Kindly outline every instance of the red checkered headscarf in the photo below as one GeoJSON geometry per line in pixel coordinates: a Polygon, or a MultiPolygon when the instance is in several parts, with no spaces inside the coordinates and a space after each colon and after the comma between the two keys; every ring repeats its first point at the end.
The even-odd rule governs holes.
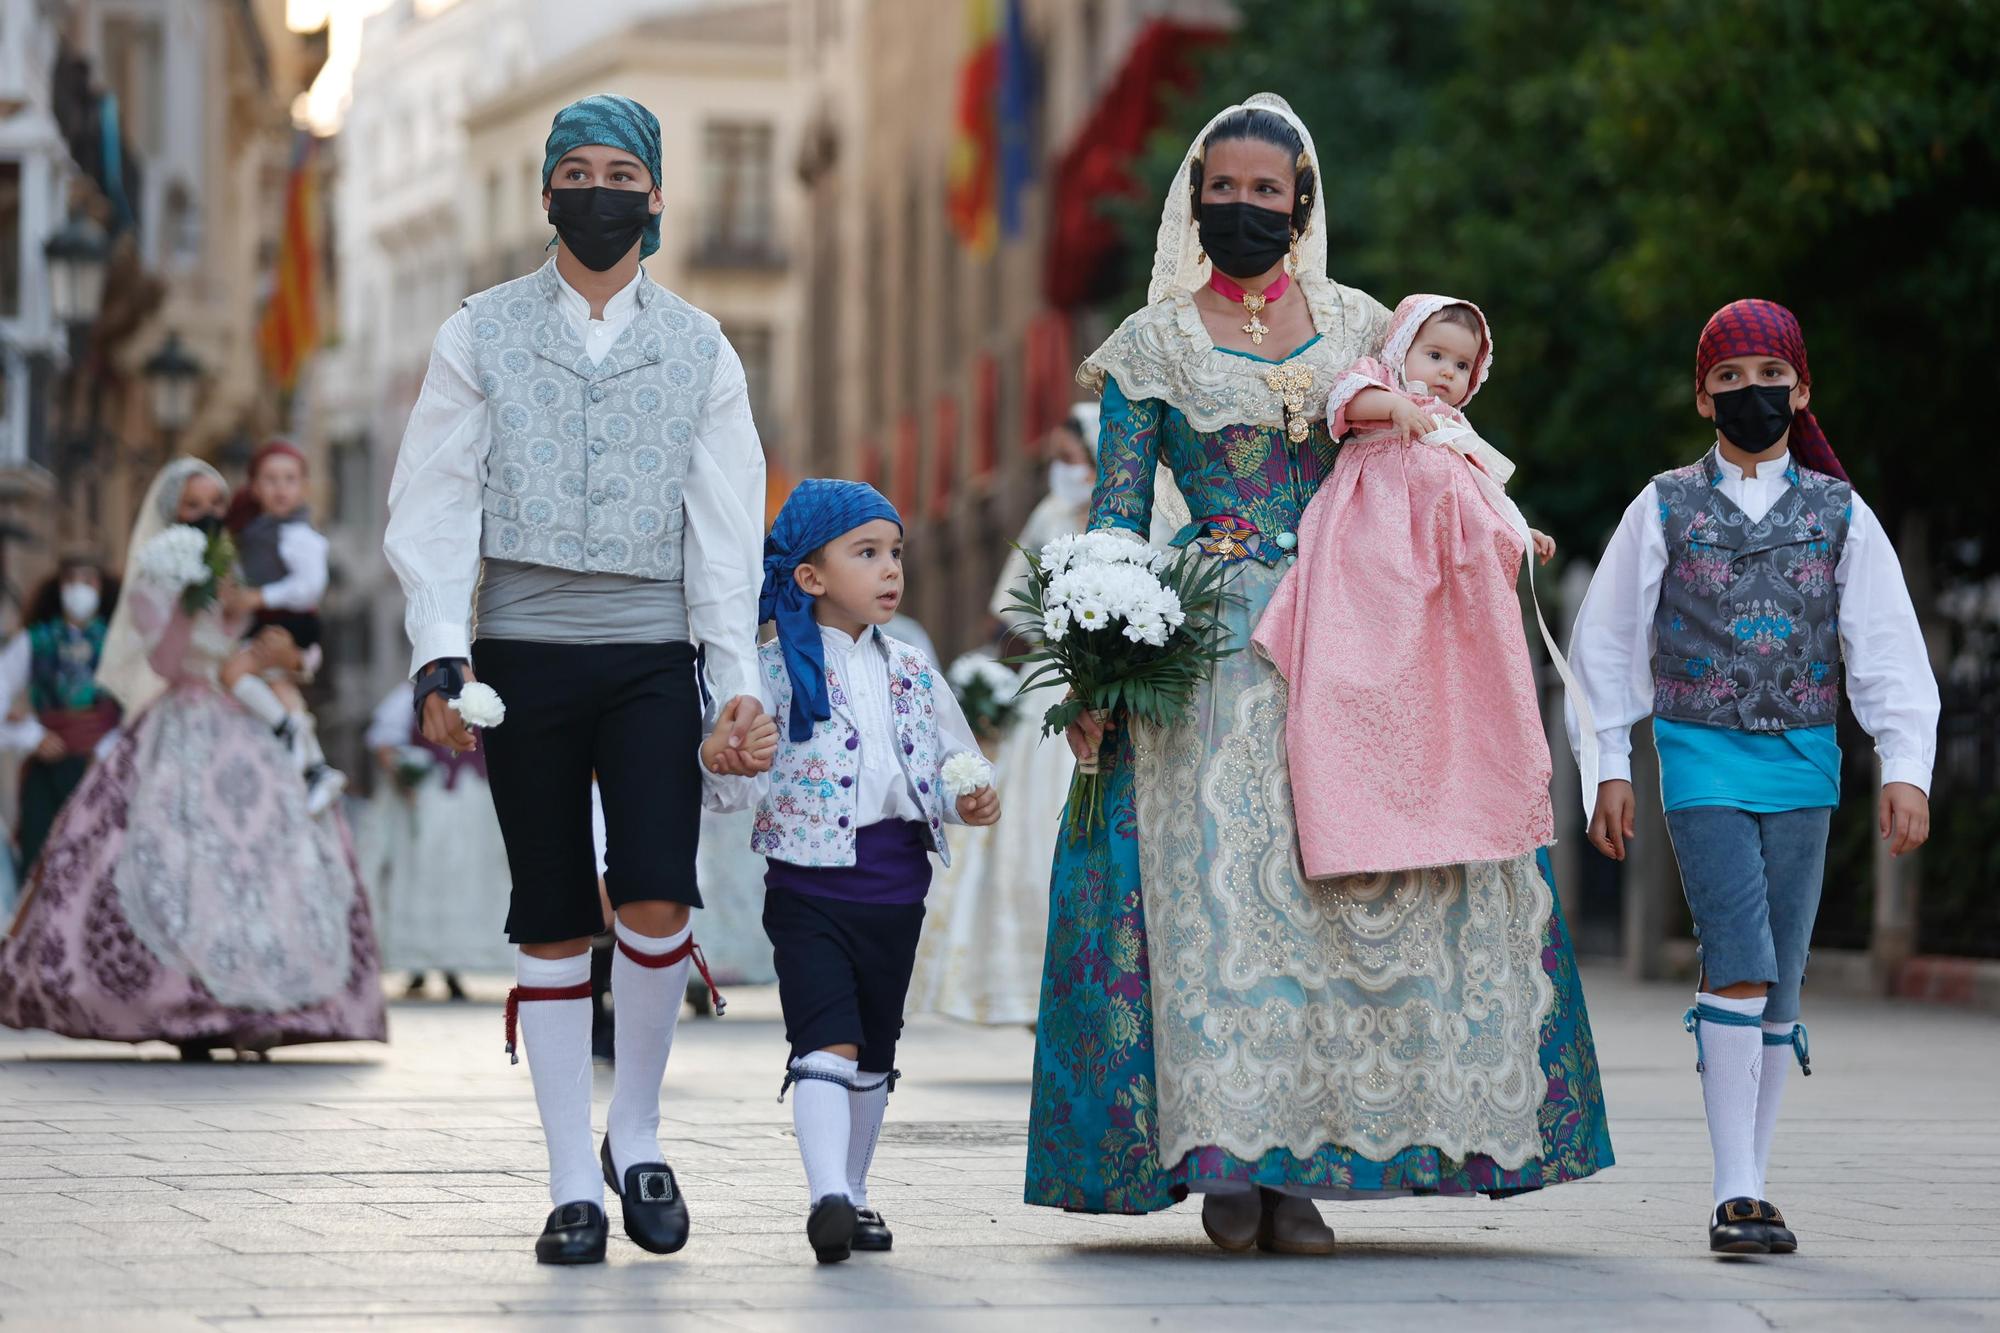
{"type": "MultiPolygon", "coordinates": [[[[1811,378],[1801,326],[1791,311],[1775,302],[1757,299],[1736,300],[1715,313],[1704,327],[1697,348],[1697,390],[1701,389],[1709,371],[1720,361],[1740,356],[1766,356],[1784,360],[1796,370],[1802,384],[1810,388],[1811,378]]],[[[1790,453],[1802,466],[1847,481],[1847,474],[1809,408],[1802,408],[1795,414],[1789,440],[1790,453]]]]}

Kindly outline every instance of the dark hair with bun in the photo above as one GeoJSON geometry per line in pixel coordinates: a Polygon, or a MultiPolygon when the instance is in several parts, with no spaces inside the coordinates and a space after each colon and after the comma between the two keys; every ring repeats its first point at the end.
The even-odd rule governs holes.
{"type": "Polygon", "coordinates": [[[1291,227],[1296,234],[1303,235],[1311,218],[1312,199],[1317,183],[1313,165],[1304,161],[1304,143],[1297,130],[1283,117],[1274,111],[1259,107],[1249,107],[1232,113],[1216,124],[1203,141],[1201,154],[1192,161],[1190,178],[1191,204],[1195,216],[1199,216],[1207,152],[1219,143],[1244,140],[1266,143],[1288,151],[1296,165],[1291,207],[1291,227]]]}

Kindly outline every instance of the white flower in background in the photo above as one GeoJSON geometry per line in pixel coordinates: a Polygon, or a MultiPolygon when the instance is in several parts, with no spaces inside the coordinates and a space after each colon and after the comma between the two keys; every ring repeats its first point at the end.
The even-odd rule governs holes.
{"type": "Polygon", "coordinates": [[[992,786],[993,766],[976,752],[960,751],[946,759],[941,768],[940,776],[947,793],[955,800],[992,786]]]}
{"type": "Polygon", "coordinates": [[[506,710],[502,699],[490,685],[474,681],[464,685],[459,696],[450,701],[450,706],[458,713],[468,726],[486,728],[500,725],[504,720],[506,710]]]}
{"type": "Polygon", "coordinates": [[[980,652],[967,652],[954,661],[947,672],[947,679],[955,691],[961,694],[976,682],[983,684],[998,701],[1012,700],[1018,692],[1020,678],[1014,671],[988,654],[980,652]]]}
{"type": "Polygon", "coordinates": [[[177,592],[204,582],[211,576],[206,561],[208,539],[199,529],[186,525],[174,525],[157,534],[142,547],[134,561],[138,580],[160,589],[177,592]]]}

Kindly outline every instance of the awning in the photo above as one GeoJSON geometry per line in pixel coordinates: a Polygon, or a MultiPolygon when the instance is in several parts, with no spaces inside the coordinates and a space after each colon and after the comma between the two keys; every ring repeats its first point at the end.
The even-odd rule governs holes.
{"type": "Polygon", "coordinates": [[[1227,37],[1225,29],[1160,19],[1141,29],[1116,77],[1111,80],[1058,165],[1054,178],[1052,218],[1045,272],[1045,294],[1049,305],[1063,310],[1114,296],[1120,275],[1115,261],[1124,241],[1102,209],[1106,199],[1145,196],[1147,184],[1133,177],[1132,163],[1178,100],[1194,89],[1198,51],[1227,37]]]}

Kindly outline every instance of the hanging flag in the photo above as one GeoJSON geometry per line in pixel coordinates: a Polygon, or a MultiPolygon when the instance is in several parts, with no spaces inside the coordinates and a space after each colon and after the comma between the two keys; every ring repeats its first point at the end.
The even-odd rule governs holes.
{"type": "Polygon", "coordinates": [[[948,167],[947,207],[950,223],[960,242],[978,255],[993,251],[998,230],[997,195],[1000,150],[997,99],[1002,58],[993,0],[964,0],[967,44],[959,75],[955,136],[948,167]]]}
{"type": "Polygon", "coordinates": [[[1034,52],[1027,38],[1021,0],[1006,0],[1005,22],[1000,44],[997,103],[999,219],[1001,233],[1010,239],[1022,234],[1023,198],[1034,176],[1032,123],[1039,79],[1034,52]]]}
{"type": "Polygon", "coordinates": [[[291,391],[307,358],[318,348],[320,328],[318,306],[320,270],[316,176],[317,139],[302,130],[296,135],[295,149],[286,188],[282,233],[273,286],[259,332],[259,343],[265,370],[281,390],[291,391]]]}

